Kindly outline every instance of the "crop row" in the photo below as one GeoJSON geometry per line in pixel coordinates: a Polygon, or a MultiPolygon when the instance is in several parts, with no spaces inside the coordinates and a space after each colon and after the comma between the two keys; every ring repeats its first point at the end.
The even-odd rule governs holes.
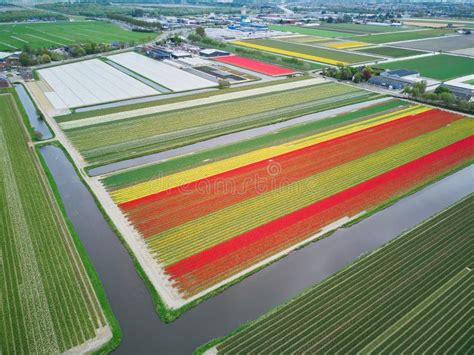
{"type": "Polygon", "coordinates": [[[88,277],[68,230],[45,182],[39,171],[39,167],[35,157],[26,143],[20,125],[21,119],[14,101],[11,96],[1,95],[0,100],[0,178],[0,206],[0,218],[3,222],[0,226],[0,252],[2,258],[0,298],[2,299],[2,323],[0,327],[0,344],[4,353],[50,353],[63,352],[96,336],[96,329],[106,325],[106,321],[88,277]]]}
{"type": "Polygon", "coordinates": [[[275,121],[279,110],[283,120],[292,117],[291,111],[305,110],[310,112],[321,105],[337,105],[338,101],[351,100],[367,95],[367,92],[362,91],[349,87],[331,83],[292,90],[282,93],[269,94],[210,105],[201,106],[182,110],[178,110],[96,125],[65,131],[72,141],[85,157],[91,160],[117,152],[125,152],[130,149],[153,144],[160,149],[166,149],[200,137],[207,138],[228,132],[269,123],[275,121]]]}
{"type": "Polygon", "coordinates": [[[372,61],[378,59],[377,57],[366,55],[362,55],[356,52],[354,53],[345,52],[298,43],[285,42],[280,40],[270,39],[258,39],[254,40],[250,40],[233,42],[235,44],[246,47],[258,49],[266,51],[314,61],[334,65],[343,64],[372,61]]]}
{"type": "Polygon", "coordinates": [[[197,167],[164,177],[160,176],[154,179],[150,179],[144,182],[120,189],[113,192],[112,196],[116,202],[122,203],[181,186],[188,188],[190,183],[203,178],[207,178],[213,176],[250,164],[267,159],[328,140],[393,120],[397,119],[406,115],[420,113],[428,110],[426,108],[418,106],[414,106],[379,116],[321,133],[317,133],[311,136],[299,139],[275,146],[255,150],[241,155],[211,163],[202,165],[197,167]]]}
{"type": "Polygon", "coordinates": [[[467,131],[472,124],[467,120],[461,120],[435,131],[397,145],[295,182],[280,189],[276,189],[241,202],[166,231],[155,236],[147,238],[148,245],[153,252],[159,253],[160,259],[166,264],[172,263],[208,248],[242,233],[306,206],[312,203],[355,185],[417,158],[455,142],[469,135],[467,131]],[[200,237],[206,235],[204,239],[200,237]]]}
{"type": "Polygon", "coordinates": [[[387,100],[387,101],[376,103],[367,102],[366,107],[329,118],[309,122],[284,128],[277,131],[240,141],[189,154],[182,155],[152,164],[130,169],[112,174],[102,180],[105,185],[111,190],[117,190],[124,187],[136,184],[153,179],[158,175],[162,177],[193,168],[207,162],[221,161],[227,158],[237,156],[255,150],[271,146],[278,146],[290,141],[294,141],[299,138],[311,136],[322,131],[327,131],[341,125],[381,115],[388,112],[406,107],[408,103],[398,100],[387,100]]]}
{"type": "Polygon", "coordinates": [[[177,280],[177,286],[186,293],[192,294],[228,277],[228,271],[236,272],[236,267],[239,271],[242,266],[255,263],[297,242],[305,239],[324,226],[345,216],[350,216],[364,210],[369,210],[381,203],[409,190],[436,176],[445,172],[473,157],[474,151],[468,147],[473,144],[474,140],[466,139],[444,148],[341,192],[257,228],[191,257],[183,260],[167,268],[168,272],[177,280]]]}
{"type": "Polygon", "coordinates": [[[145,237],[155,234],[183,223],[210,213],[265,192],[282,187],[290,183],[372,153],[390,146],[439,128],[462,117],[440,111],[436,112],[428,111],[417,115],[410,116],[376,126],[278,156],[230,171],[223,177],[203,179],[197,181],[192,188],[166,191],[162,194],[154,195],[152,199],[141,199],[128,202],[121,205],[128,217],[145,237]],[[271,171],[272,167],[278,168],[277,174],[271,171]],[[354,145],[360,148],[354,150],[354,145]],[[201,186],[206,186],[204,191],[201,186]]]}
{"type": "MultiPolygon", "coordinates": [[[[302,313],[306,313],[302,321],[322,318],[320,325],[324,326],[324,320],[328,320],[336,315],[349,300],[365,290],[369,293],[370,289],[366,285],[370,278],[373,288],[379,283],[383,286],[383,279],[392,272],[409,262],[410,258],[420,252],[420,256],[437,241],[433,238],[429,242],[418,240],[413,240],[414,234],[413,232],[396,243],[392,243],[385,247],[382,252],[373,254],[368,258],[364,258],[350,267],[345,269],[332,278],[310,289],[287,305],[284,311],[279,310],[263,318],[254,324],[251,336],[247,334],[238,334],[226,342],[225,347],[240,345],[244,347],[250,342],[254,342],[264,334],[269,341],[280,332],[285,325],[297,322],[302,313]],[[328,310],[327,314],[321,314],[330,296],[332,296],[332,309],[328,310]],[[382,269],[375,266],[385,264],[382,269]],[[406,247],[411,245],[412,249],[406,247]]],[[[430,224],[429,229],[440,224],[430,224]]],[[[259,344],[265,347],[265,342],[259,344]]],[[[439,247],[443,247],[442,243],[439,247]]]]}
{"type": "MultiPolygon", "coordinates": [[[[427,299],[431,294],[444,285],[468,265],[473,251],[469,236],[474,222],[468,215],[474,201],[473,196],[414,229],[378,251],[358,261],[333,277],[315,286],[297,298],[236,332],[217,345],[218,353],[262,353],[363,352],[371,343],[427,299]]],[[[463,300],[469,285],[462,282],[458,302],[451,303],[454,309],[434,307],[431,313],[450,321],[431,332],[427,331],[436,319],[418,323],[420,333],[417,341],[427,347],[412,347],[420,351],[427,349],[434,350],[432,339],[439,345],[452,351],[461,349],[468,342],[465,311],[463,300]]],[[[413,323],[422,318],[424,314],[420,313],[413,318],[413,323]]]]}
{"type": "MultiPolygon", "coordinates": [[[[437,350],[441,350],[441,346],[448,346],[453,345],[449,338],[452,333],[453,323],[461,321],[461,324],[466,322],[462,315],[467,315],[466,311],[469,307],[470,291],[469,286],[473,281],[473,273],[464,268],[457,276],[458,280],[449,290],[444,292],[435,302],[414,317],[390,337],[388,337],[377,347],[372,350],[376,352],[385,351],[383,352],[399,351],[402,349],[407,352],[416,352],[427,351],[430,346],[437,350]],[[437,339],[440,335],[444,335],[438,339],[437,339]]],[[[457,330],[459,327],[453,327],[457,330]]]]}

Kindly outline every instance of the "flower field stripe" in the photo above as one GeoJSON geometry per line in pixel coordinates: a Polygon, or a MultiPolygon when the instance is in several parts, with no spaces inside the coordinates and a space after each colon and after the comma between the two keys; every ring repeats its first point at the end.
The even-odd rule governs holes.
{"type": "Polygon", "coordinates": [[[168,265],[178,261],[273,220],[369,179],[466,137],[472,134],[474,127],[474,122],[469,119],[462,119],[442,128],[369,155],[311,176],[281,188],[256,196],[158,234],[146,239],[150,252],[158,257],[161,263],[168,265]]]}
{"type": "Polygon", "coordinates": [[[286,75],[290,74],[295,73],[295,70],[290,69],[276,65],[267,63],[260,61],[256,60],[235,55],[230,55],[232,56],[227,56],[214,58],[216,61],[229,64],[251,70],[256,72],[261,73],[272,76],[286,75]]]}
{"type": "Polygon", "coordinates": [[[258,168],[242,174],[238,173],[224,180],[210,181],[204,192],[198,188],[181,193],[168,194],[165,192],[157,199],[128,208],[124,208],[127,216],[144,236],[147,237],[251,197],[263,192],[272,190],[322,171],[358,158],[441,127],[462,117],[462,116],[437,110],[433,110],[413,116],[408,116],[398,120],[389,122],[328,141],[284,155],[282,159],[274,158],[270,164],[279,164],[279,174],[274,176],[269,173],[268,169],[273,167],[267,163],[258,168]],[[359,147],[355,152],[353,146],[359,147]]]}
{"type": "Polygon", "coordinates": [[[116,203],[120,204],[156,193],[178,187],[197,180],[219,174],[246,165],[263,160],[311,145],[341,136],[366,128],[374,126],[409,115],[413,115],[419,113],[430,110],[430,108],[418,105],[405,109],[375,117],[364,121],[355,123],[326,132],[320,133],[307,137],[272,147],[264,148],[238,156],[212,163],[160,178],[154,179],[130,186],[125,187],[111,192],[112,197],[116,203]]]}
{"type": "Polygon", "coordinates": [[[267,46],[250,43],[242,41],[233,41],[232,44],[250,48],[255,49],[281,54],[293,57],[315,61],[328,64],[336,65],[341,64],[346,65],[350,63],[342,61],[323,57],[296,52],[267,46]]]}
{"type": "Polygon", "coordinates": [[[351,48],[362,47],[369,46],[370,44],[362,42],[353,41],[351,42],[338,42],[330,44],[328,44],[328,47],[336,49],[340,49],[351,48]]]}
{"type": "Polygon", "coordinates": [[[177,279],[189,273],[193,274],[182,282],[189,287],[204,282],[229,268],[242,264],[246,260],[262,253],[269,249],[273,252],[278,245],[287,246],[287,240],[296,237],[297,241],[317,232],[321,227],[329,221],[353,215],[360,211],[372,208],[396,195],[409,190],[457,166],[474,158],[474,136],[471,136],[396,168],[299,210],[268,223],[165,268],[171,277],[177,279]],[[245,248],[245,252],[239,257],[225,257],[245,248]],[[204,273],[200,273],[200,268],[205,268],[207,264],[211,265],[204,273]],[[224,258],[218,269],[215,262],[224,258]],[[320,214],[327,214],[322,220],[322,226],[320,214]]]}
{"type": "Polygon", "coordinates": [[[346,111],[342,114],[315,121],[295,125],[248,139],[188,154],[181,155],[151,164],[113,173],[103,178],[102,181],[110,192],[128,186],[140,183],[155,178],[159,175],[163,177],[200,166],[205,162],[216,162],[263,148],[282,144],[319,133],[329,131],[335,128],[379,115],[408,107],[408,103],[394,99],[377,102],[369,101],[365,107],[354,111],[346,111]]]}

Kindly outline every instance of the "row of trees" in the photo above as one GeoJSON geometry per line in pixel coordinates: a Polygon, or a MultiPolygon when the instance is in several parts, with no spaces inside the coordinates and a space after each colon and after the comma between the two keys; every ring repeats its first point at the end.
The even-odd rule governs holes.
{"type": "Polygon", "coordinates": [[[0,22],[14,22],[37,21],[68,21],[68,19],[65,15],[57,14],[47,13],[43,11],[33,10],[28,10],[16,10],[0,11],[0,22]]]}
{"type": "Polygon", "coordinates": [[[111,19],[127,23],[132,25],[141,27],[145,28],[161,30],[162,29],[162,25],[158,22],[149,22],[137,19],[136,18],[125,15],[119,14],[109,14],[106,16],[110,19],[111,19]]]}
{"type": "Polygon", "coordinates": [[[432,92],[426,92],[427,85],[426,81],[420,81],[406,87],[403,91],[403,93],[418,101],[425,102],[431,104],[465,112],[470,113],[474,113],[474,103],[468,101],[464,99],[460,99],[453,94],[448,88],[443,86],[439,86],[432,92]]]}
{"type": "Polygon", "coordinates": [[[329,77],[332,77],[339,80],[354,81],[352,82],[358,83],[368,81],[373,75],[377,75],[378,73],[377,71],[369,66],[354,67],[350,67],[342,65],[338,65],[336,68],[332,67],[327,67],[322,70],[322,74],[329,77]]]}
{"type": "Polygon", "coordinates": [[[118,48],[104,43],[87,42],[82,44],[75,44],[70,46],[63,52],[51,50],[47,48],[40,48],[36,49],[27,44],[24,47],[19,59],[22,66],[30,66],[40,64],[46,64],[52,61],[60,61],[70,57],[75,58],[79,58],[88,55],[101,53],[110,51],[118,48]]]}

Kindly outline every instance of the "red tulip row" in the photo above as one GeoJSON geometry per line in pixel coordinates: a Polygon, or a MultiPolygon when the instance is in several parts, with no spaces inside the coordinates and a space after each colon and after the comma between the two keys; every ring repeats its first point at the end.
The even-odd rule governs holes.
{"type": "Polygon", "coordinates": [[[331,168],[359,158],[380,150],[437,129],[462,117],[461,116],[438,110],[431,110],[417,115],[412,115],[304,148],[263,161],[245,166],[208,179],[199,180],[184,187],[173,189],[156,194],[153,198],[148,197],[121,204],[122,209],[144,237],[154,236],[164,231],[244,200],[286,185],[331,168]],[[273,174],[271,170],[272,165],[278,168],[277,174],[273,174]]]}
{"type": "Polygon", "coordinates": [[[350,216],[374,208],[382,203],[421,185],[427,181],[446,172],[463,163],[474,158],[474,137],[471,136],[455,143],[354,186],[280,218],[242,234],[167,267],[166,271],[174,281],[176,287],[181,290],[186,297],[193,295],[251,266],[288,247],[306,239],[317,232],[323,227],[346,216],[350,216]]]}

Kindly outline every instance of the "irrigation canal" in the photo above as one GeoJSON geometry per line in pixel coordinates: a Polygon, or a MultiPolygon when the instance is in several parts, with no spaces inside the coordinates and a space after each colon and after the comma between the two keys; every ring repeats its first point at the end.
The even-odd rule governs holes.
{"type": "Polygon", "coordinates": [[[36,108],[34,104],[23,85],[19,84],[14,85],[16,91],[28,117],[30,123],[34,130],[41,134],[41,139],[44,140],[52,138],[53,136],[48,126],[45,121],[41,119],[36,108]]]}
{"type": "Polygon", "coordinates": [[[50,145],[40,148],[57,184],[69,217],[73,223],[102,281],[109,300],[123,332],[123,342],[114,353],[125,354],[191,354],[196,347],[214,338],[224,336],[243,323],[254,319],[339,270],[362,255],[377,248],[403,231],[417,224],[474,191],[474,165],[466,168],[406,198],[378,213],[349,228],[338,230],[330,237],[311,244],[291,254],[187,312],[171,324],[162,323],[155,311],[150,294],[144,283],[135,271],[131,258],[98,209],[91,194],[78,177],[73,166],[60,148],[50,145]]]}

